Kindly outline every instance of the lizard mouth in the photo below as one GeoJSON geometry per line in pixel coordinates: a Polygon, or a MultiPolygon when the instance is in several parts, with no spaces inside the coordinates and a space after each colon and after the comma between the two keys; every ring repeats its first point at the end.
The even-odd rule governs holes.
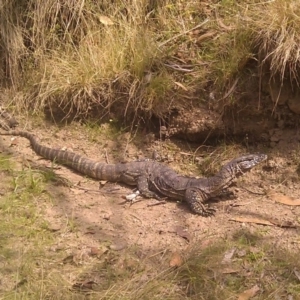
{"type": "Polygon", "coordinates": [[[265,154],[257,154],[255,159],[254,157],[254,161],[257,163],[263,162],[263,161],[267,160],[268,156],[265,154]]]}

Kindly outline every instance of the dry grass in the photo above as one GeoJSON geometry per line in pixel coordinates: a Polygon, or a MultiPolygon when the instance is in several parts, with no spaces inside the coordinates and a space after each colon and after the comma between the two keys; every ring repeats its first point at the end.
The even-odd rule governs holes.
{"type": "Polygon", "coordinates": [[[270,70],[271,76],[279,75],[282,81],[286,78],[298,82],[299,80],[300,52],[299,48],[300,36],[300,2],[291,0],[285,1],[276,0],[274,1],[268,1],[250,6],[249,9],[253,13],[253,17],[249,14],[249,19],[247,19],[247,24],[253,33],[253,39],[258,48],[261,62],[267,64],[270,70]]]}
{"type": "Polygon", "coordinates": [[[32,1],[22,3],[4,0],[0,9],[1,30],[0,37],[3,50],[0,57],[1,78],[6,78],[6,83],[2,80],[2,87],[13,88],[11,104],[16,107],[31,107],[31,111],[40,111],[49,106],[55,115],[57,109],[62,110],[65,115],[108,117],[115,114],[117,119],[128,118],[132,121],[139,117],[150,117],[154,114],[162,119],[176,101],[183,104],[184,99],[198,98],[200,92],[204,100],[210,91],[223,97],[227,89],[236,88],[235,83],[250,66],[248,62],[258,60],[260,64],[266,65],[271,76],[280,75],[282,79],[287,78],[298,82],[299,48],[299,3],[295,0],[260,1],[256,0],[209,2],[199,4],[198,1],[162,1],[158,3],[151,1],[104,1],[100,3],[94,3],[90,1],[45,1],[39,5],[32,1]]]}
{"type": "Polygon", "coordinates": [[[178,271],[177,280],[180,280],[183,289],[185,289],[190,299],[235,299],[246,290],[247,290],[258,284],[260,290],[254,299],[273,299],[277,297],[282,298],[289,296],[298,299],[299,285],[297,275],[297,271],[299,267],[299,262],[296,257],[292,254],[279,249],[275,249],[271,242],[269,245],[264,239],[263,234],[259,233],[253,234],[246,230],[236,231],[231,240],[226,240],[214,243],[199,252],[198,247],[189,253],[186,263],[178,271]],[[226,257],[232,250],[235,254],[231,257],[233,258],[226,261],[226,257]]]}
{"type": "Polygon", "coordinates": [[[0,56],[0,75],[7,80],[2,82],[2,87],[13,89],[11,104],[16,107],[31,107],[31,111],[38,112],[49,106],[55,115],[56,110],[62,110],[64,115],[95,116],[99,119],[113,115],[118,119],[128,118],[131,122],[137,118],[156,116],[163,118],[175,102],[183,103],[184,99],[198,98],[200,93],[204,100],[210,92],[223,96],[230,87],[237,88],[234,84],[252,64],[256,60],[265,65],[272,76],[280,75],[282,79],[287,77],[293,81],[298,81],[299,49],[299,3],[295,0],[278,0],[270,1],[252,0],[236,1],[224,0],[220,2],[176,1],[166,0],[158,3],[151,1],[104,1],[100,3],[94,3],[90,1],[45,1],[39,5],[32,1],[22,3],[4,0],[0,9],[1,30],[0,37],[3,50],[0,56]]]}
{"type": "MultiPolygon", "coordinates": [[[[98,1],[53,0],[40,3],[33,1],[3,0],[0,7],[0,40],[1,44],[0,63],[1,90],[12,96],[7,102],[19,109],[29,108],[34,112],[39,112],[48,106],[53,110],[59,107],[64,110],[64,115],[73,114],[80,116],[96,115],[100,118],[109,116],[114,119],[156,116],[163,117],[175,101],[182,103],[187,99],[198,99],[200,93],[203,98],[211,91],[222,96],[250,66],[249,61],[265,65],[272,76],[280,75],[282,79],[287,77],[292,81],[298,81],[299,59],[299,5],[297,0],[251,1],[237,1],[225,0],[217,2],[181,1],[98,1]]],[[[0,254],[1,276],[0,297],[6,299],[113,299],[232,299],[255,284],[259,284],[262,288],[256,299],[271,299],[293,295],[296,300],[299,293],[299,260],[296,255],[278,250],[258,236],[243,232],[237,233],[235,238],[184,253],[184,264],[177,269],[169,268],[169,255],[140,255],[136,249],[129,249],[121,253],[109,251],[99,258],[90,256],[78,264],[63,260],[69,255],[67,242],[76,238],[76,221],[68,219],[58,234],[45,219],[45,207],[52,202],[46,187],[53,178],[53,174],[25,168],[20,170],[12,162],[9,156],[1,155],[0,163],[1,185],[0,214],[2,222],[0,230],[0,254]],[[237,272],[225,273],[221,262],[226,252],[234,247],[238,248],[242,254],[234,257],[232,266],[237,272]],[[75,283],[94,281],[93,290],[81,291],[73,289],[75,283]],[[52,246],[66,239],[61,251],[53,251],[52,246]]],[[[218,162],[209,158],[201,165],[207,175],[213,173],[220,167],[218,162]]],[[[224,161],[239,149],[228,147],[216,155],[218,161],[224,161]]]]}
{"type": "MultiPolygon", "coordinates": [[[[157,40],[159,35],[151,30],[148,20],[151,16],[147,10],[147,1],[133,2],[129,5],[122,1],[100,5],[82,1],[69,1],[62,3],[58,1],[48,1],[37,7],[32,0],[28,5],[28,14],[23,28],[12,23],[4,16],[13,14],[15,7],[7,2],[2,8],[3,23],[11,28],[18,28],[28,40],[19,40],[18,48],[13,43],[6,47],[13,61],[20,61],[22,56],[27,56],[22,66],[25,70],[23,76],[18,76],[19,87],[27,90],[26,97],[26,103],[35,111],[41,110],[46,106],[59,107],[67,114],[73,112],[86,116],[96,107],[102,110],[102,117],[107,114],[112,106],[122,106],[124,116],[138,110],[150,111],[155,110],[157,103],[163,100],[171,86],[169,76],[161,64],[160,59],[163,55],[163,50],[158,48],[157,40]],[[14,51],[10,52],[9,47],[14,47],[14,51]],[[21,53],[16,50],[23,49],[21,53]]],[[[10,73],[18,73],[15,65],[9,64],[10,73]]],[[[11,61],[4,58],[6,63],[11,61]]],[[[2,39],[6,39],[3,33],[2,39]]]]}
{"type": "MultiPolygon", "coordinates": [[[[207,72],[196,50],[195,39],[189,35],[189,30],[202,23],[207,17],[202,8],[192,1],[187,4],[180,2],[176,5],[169,1],[164,1],[154,6],[151,1],[127,2],[122,1],[108,2],[100,5],[87,2],[70,0],[63,3],[59,1],[47,1],[37,7],[33,1],[29,1],[25,9],[24,19],[18,18],[16,2],[5,1],[0,11],[3,28],[10,28],[1,34],[6,52],[2,59],[3,69],[16,90],[21,89],[25,92],[25,103],[38,111],[48,105],[62,108],[67,114],[73,111],[87,116],[96,107],[102,110],[101,116],[105,115],[114,107],[122,108],[123,116],[141,111],[150,114],[155,113],[160,116],[162,107],[169,107],[174,91],[179,95],[185,91],[181,86],[193,92],[198,84],[207,82],[206,76],[207,72]],[[24,72],[20,74],[19,63],[24,72]],[[184,66],[194,64],[194,68],[184,66]],[[11,20],[15,14],[17,20],[11,20]],[[190,63],[184,62],[189,57],[190,63]]],[[[205,34],[206,27],[199,29],[205,34]]]]}

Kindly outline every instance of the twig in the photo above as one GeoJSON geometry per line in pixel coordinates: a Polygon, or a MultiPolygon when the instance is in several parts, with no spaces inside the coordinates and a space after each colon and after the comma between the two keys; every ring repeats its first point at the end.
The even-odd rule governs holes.
{"type": "Polygon", "coordinates": [[[99,194],[98,193],[103,195],[104,194],[103,191],[99,190],[90,189],[82,187],[77,185],[73,185],[71,188],[85,191],[86,192],[91,192],[95,193],[99,194]]]}
{"type": "Polygon", "coordinates": [[[98,193],[102,195],[114,194],[120,190],[120,188],[111,189],[110,191],[104,189],[100,189],[98,190],[85,188],[81,186],[77,185],[74,185],[70,187],[70,188],[82,190],[86,192],[89,192],[98,193]]]}
{"type": "Polygon", "coordinates": [[[136,136],[139,128],[139,124],[140,120],[139,120],[134,133],[132,135],[133,129],[134,124],[135,122],[134,123],[135,116],[134,118],[131,125],[130,131],[130,135],[127,139],[126,141],[126,145],[124,149],[123,156],[124,161],[126,158],[126,154],[129,144],[130,143],[131,143],[136,136]]]}
{"type": "Polygon", "coordinates": [[[177,70],[175,71],[188,72],[193,72],[193,69],[188,69],[184,68],[179,65],[174,64],[174,65],[164,63],[163,65],[172,69],[177,70]]]}
{"type": "Polygon", "coordinates": [[[142,220],[135,215],[133,214],[128,214],[131,216],[139,221],[140,221],[141,225],[143,223],[142,220]]]}
{"type": "Polygon", "coordinates": [[[109,160],[108,156],[107,149],[105,149],[105,159],[107,164],[109,164],[109,160]]]}
{"type": "Polygon", "coordinates": [[[257,195],[266,195],[266,193],[254,192],[250,190],[243,186],[241,188],[245,190],[250,193],[257,195]]]}
{"type": "Polygon", "coordinates": [[[157,202],[150,204],[147,205],[147,207],[157,206],[158,205],[164,204],[168,203],[164,200],[157,200],[157,202]]]}
{"type": "Polygon", "coordinates": [[[239,80],[239,78],[237,78],[234,82],[232,86],[229,90],[220,100],[224,100],[231,95],[235,88],[239,80]]]}
{"type": "Polygon", "coordinates": [[[231,31],[235,29],[236,29],[236,28],[232,26],[228,26],[223,23],[223,22],[219,17],[217,10],[215,12],[216,19],[219,26],[227,31],[231,31]]]}
{"type": "Polygon", "coordinates": [[[190,32],[199,28],[206,24],[209,20],[209,18],[208,18],[205,20],[200,24],[199,24],[191,29],[185,31],[172,37],[169,39],[159,44],[159,48],[172,41],[176,39],[181,36],[185,35],[190,32]]]}

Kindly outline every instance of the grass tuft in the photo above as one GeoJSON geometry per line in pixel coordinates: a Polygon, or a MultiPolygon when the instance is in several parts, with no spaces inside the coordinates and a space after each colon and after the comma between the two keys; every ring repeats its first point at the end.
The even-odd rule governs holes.
{"type": "Polygon", "coordinates": [[[266,67],[266,76],[280,76],[281,80],[288,78],[293,82],[298,82],[299,60],[299,4],[297,0],[276,0],[272,1],[252,0],[235,1],[227,0],[216,2],[179,1],[175,3],[170,0],[155,2],[149,0],[124,2],[123,0],[96,3],[89,1],[45,1],[37,7],[34,1],[21,2],[5,0],[0,8],[0,18],[1,22],[0,39],[4,51],[0,52],[0,74],[3,79],[2,87],[8,90],[6,97],[15,108],[30,107],[33,112],[48,111],[54,116],[62,112],[64,117],[79,117],[114,118],[122,121],[128,119],[132,122],[155,115],[160,118],[165,118],[173,107],[184,106],[186,99],[207,99],[210,92],[218,98],[233,96],[243,80],[257,71],[257,62],[266,67]],[[11,86],[15,92],[9,91],[11,86]]]}
{"type": "Polygon", "coordinates": [[[300,5],[298,1],[292,0],[285,1],[281,0],[276,0],[274,1],[265,1],[261,3],[260,2],[249,6],[247,25],[252,32],[254,41],[257,47],[260,55],[260,59],[262,63],[267,63],[270,70],[271,76],[280,75],[281,81],[285,78],[299,82],[300,51],[299,53],[300,31],[300,5]]]}

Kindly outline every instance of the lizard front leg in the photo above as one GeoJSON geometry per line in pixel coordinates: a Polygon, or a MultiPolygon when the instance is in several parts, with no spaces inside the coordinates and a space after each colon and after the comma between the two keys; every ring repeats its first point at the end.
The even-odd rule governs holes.
{"type": "Polygon", "coordinates": [[[195,188],[188,188],[185,193],[184,199],[188,204],[193,212],[200,215],[205,217],[210,216],[214,214],[216,210],[212,208],[209,208],[204,205],[204,202],[208,199],[207,195],[200,190],[195,188]]]}

